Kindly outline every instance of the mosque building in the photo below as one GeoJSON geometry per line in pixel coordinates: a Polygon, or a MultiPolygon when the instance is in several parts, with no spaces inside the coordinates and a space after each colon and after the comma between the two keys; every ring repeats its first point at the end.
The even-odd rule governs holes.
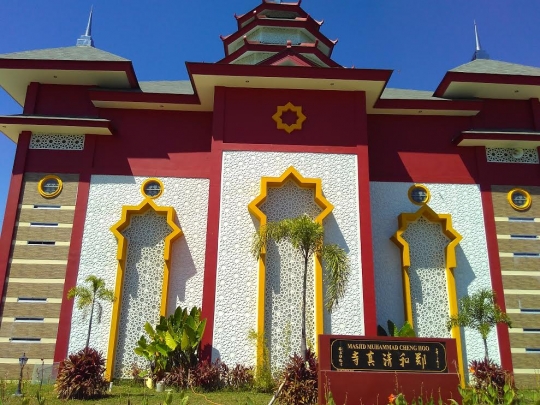
{"type": "Polygon", "coordinates": [[[318,334],[377,335],[377,324],[411,322],[420,337],[456,338],[462,370],[470,360],[484,357],[484,346],[479,333],[468,329],[447,330],[446,325],[460,298],[486,288],[495,290],[498,304],[509,313],[513,327],[499,326],[488,336],[489,356],[514,373],[519,386],[534,385],[540,366],[540,69],[490,59],[478,41],[472,61],[447,71],[434,92],[386,87],[393,71],[343,67],[331,57],[336,42],[323,35],[320,22],[312,18],[299,3],[265,1],[236,19],[237,31],[223,38],[224,58],[214,63],[187,63],[188,81],[138,81],[133,62],[94,47],[90,19],[86,32],[74,46],[0,55],[0,86],[23,108],[22,115],[0,115],[0,130],[17,145],[0,244],[0,375],[18,378],[18,358],[25,352],[30,366],[55,363],[85,346],[89,317],[66,298],[67,292],[93,274],[103,279],[118,299],[112,304],[104,303],[100,321],[94,323],[89,345],[104,352],[109,377],[129,377],[132,364],[142,361],[132,352],[147,320],[152,324],[178,307],[199,306],[208,321],[203,341],[204,354],[231,364],[255,364],[256,347],[247,337],[252,330],[266,337],[273,367],[279,367],[299,346],[302,262],[286,244],[271,247],[260,261],[251,254],[252,237],[261,224],[306,214],[325,226],[325,242],[337,244],[347,251],[351,269],[345,295],[331,314],[324,309],[325,281],[320,263],[315,259],[308,281],[307,339],[316,350],[318,334]]]}

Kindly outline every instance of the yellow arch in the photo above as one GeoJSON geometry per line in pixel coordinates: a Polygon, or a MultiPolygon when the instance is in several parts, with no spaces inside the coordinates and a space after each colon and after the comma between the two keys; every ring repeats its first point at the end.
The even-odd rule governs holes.
{"type": "MultiPolygon", "coordinates": [[[[423,217],[432,222],[440,224],[444,235],[447,236],[450,241],[445,250],[445,266],[450,316],[454,316],[458,314],[457,296],[455,280],[453,270],[457,265],[455,249],[463,237],[452,227],[452,220],[450,214],[438,214],[431,209],[427,204],[423,204],[419,210],[414,213],[403,213],[398,216],[398,230],[390,239],[400,248],[401,252],[403,287],[403,292],[405,304],[405,318],[410,324],[414,326],[413,321],[411,291],[408,269],[410,268],[410,250],[408,242],[403,237],[403,235],[409,225],[414,222],[423,217]]],[[[464,371],[461,336],[459,327],[453,327],[451,331],[451,336],[456,340],[456,344],[458,355],[458,369],[461,376],[462,383],[464,383],[464,371]]]]}
{"type": "MultiPolygon", "coordinates": [[[[261,177],[260,193],[248,206],[249,212],[259,221],[259,225],[263,226],[267,224],[267,216],[261,211],[260,207],[266,200],[268,193],[268,188],[276,188],[281,187],[290,180],[302,188],[311,189],[315,191],[314,200],[322,211],[315,219],[316,222],[322,225],[323,220],[331,213],[334,207],[322,194],[322,183],[320,178],[304,178],[295,168],[291,166],[279,177],[261,177]]],[[[323,323],[323,288],[322,265],[321,257],[315,257],[315,281],[314,302],[316,310],[315,317],[315,329],[316,335],[322,334],[324,330],[323,323]]],[[[257,325],[256,329],[258,336],[264,336],[264,329],[265,285],[265,276],[266,269],[265,262],[266,252],[262,251],[259,261],[258,284],[257,313],[257,325]]],[[[263,352],[259,342],[258,354],[263,352]]],[[[318,342],[316,342],[316,352],[318,352],[318,342]]]]}
{"type": "Polygon", "coordinates": [[[116,299],[113,305],[109,344],[108,348],[106,369],[110,378],[114,375],[114,362],[118,333],[118,328],[122,298],[122,289],[125,271],[125,263],[127,258],[128,242],[122,233],[130,224],[132,215],[140,215],[145,213],[150,210],[154,210],[157,214],[166,216],[166,221],[172,231],[165,239],[164,254],[164,274],[162,288],[162,295],[160,311],[160,315],[165,316],[167,308],[167,303],[172,242],[173,242],[184,234],[179,226],[174,222],[175,215],[175,211],[173,207],[158,207],[152,199],[146,198],[137,206],[123,206],[121,219],[110,228],[117,239],[118,243],[117,256],[118,263],[115,290],[116,299]]]}

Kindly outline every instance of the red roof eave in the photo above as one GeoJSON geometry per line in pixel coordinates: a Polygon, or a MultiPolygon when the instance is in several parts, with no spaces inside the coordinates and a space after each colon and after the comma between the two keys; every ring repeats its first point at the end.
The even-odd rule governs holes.
{"type": "Polygon", "coordinates": [[[61,60],[47,60],[25,59],[0,59],[0,69],[8,69],[47,70],[91,71],[124,71],[126,75],[131,88],[139,88],[138,81],[131,61],[83,61],[61,60]]]}
{"type": "Polygon", "coordinates": [[[259,52],[274,52],[279,53],[286,49],[292,49],[297,53],[311,53],[315,55],[330,67],[342,67],[331,59],[316,47],[312,46],[303,46],[293,45],[289,48],[285,45],[270,45],[254,43],[250,43],[248,42],[241,48],[216,63],[221,64],[231,63],[245,53],[250,51],[259,52]]]}
{"type": "Polygon", "coordinates": [[[280,4],[263,2],[262,4],[258,6],[246,13],[240,16],[235,16],[238,24],[238,29],[241,29],[241,26],[243,23],[264,10],[287,10],[294,11],[304,17],[308,17],[308,15],[300,6],[300,1],[295,4],[287,3],[282,3],[280,4]]]}
{"type": "MultiPolygon", "coordinates": [[[[254,28],[258,26],[273,27],[286,27],[299,28],[300,23],[295,20],[281,20],[263,19],[261,20],[255,20],[239,30],[223,39],[225,55],[229,55],[228,46],[233,42],[245,35],[254,28]]],[[[326,45],[330,50],[329,54],[331,54],[335,44],[321,33],[321,32],[303,24],[300,28],[304,28],[314,36],[318,40],[326,45]]]]}
{"type": "Polygon", "coordinates": [[[375,109],[396,109],[425,110],[446,111],[450,110],[463,111],[480,111],[482,102],[474,100],[422,100],[400,99],[379,99],[374,106],[375,109]]]}
{"type": "Polygon", "coordinates": [[[506,84],[515,85],[527,85],[540,86],[540,76],[507,75],[499,74],[476,73],[454,72],[447,72],[443,79],[437,88],[434,93],[434,97],[444,97],[445,94],[449,87],[453,82],[470,83],[506,84]]]}
{"type": "Polygon", "coordinates": [[[94,101],[121,102],[152,103],[161,104],[179,104],[196,105],[201,103],[197,94],[178,94],[156,93],[133,92],[127,91],[101,90],[89,90],[90,99],[94,101]]]}

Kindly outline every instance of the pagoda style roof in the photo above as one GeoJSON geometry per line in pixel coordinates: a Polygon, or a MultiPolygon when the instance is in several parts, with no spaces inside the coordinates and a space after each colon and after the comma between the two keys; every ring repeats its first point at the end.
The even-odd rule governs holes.
{"type": "Polygon", "coordinates": [[[0,54],[0,59],[15,59],[38,60],[52,60],[75,61],[129,61],[129,60],[105,51],[89,46],[73,46],[69,47],[63,47],[19,52],[4,54],[0,54]]]}
{"type": "Polygon", "coordinates": [[[450,72],[473,73],[507,75],[540,76],[540,68],[523,65],[488,59],[477,59],[468,63],[467,63],[450,70],[450,72]]]}
{"type": "Polygon", "coordinates": [[[452,99],[473,98],[527,100],[531,98],[540,98],[540,68],[488,59],[477,59],[448,71],[435,91],[433,96],[452,99]]]}
{"type": "Polygon", "coordinates": [[[0,55],[0,86],[16,100],[20,105],[24,107],[28,85],[33,82],[45,84],[94,86],[105,88],[112,88],[123,89],[138,88],[138,82],[131,61],[108,52],[89,46],[73,46],[67,47],[18,52],[0,55]]]}

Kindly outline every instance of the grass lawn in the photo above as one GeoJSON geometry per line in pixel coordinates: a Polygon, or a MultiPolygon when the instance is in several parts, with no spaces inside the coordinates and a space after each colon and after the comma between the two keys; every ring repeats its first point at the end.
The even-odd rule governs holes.
{"type": "MultiPolygon", "coordinates": [[[[144,389],[126,384],[114,385],[111,393],[106,397],[98,400],[78,401],[73,400],[68,402],[83,405],[97,404],[108,405],[128,405],[128,399],[131,405],[138,405],[142,404],[146,394],[149,405],[154,405],[163,404],[166,393],[156,393],[155,390],[144,389]]],[[[271,394],[265,394],[250,392],[227,392],[197,393],[190,391],[188,393],[190,405],[200,405],[217,404],[224,405],[235,404],[245,405],[248,397],[252,399],[254,404],[259,405],[267,405],[271,398],[271,394]]],[[[4,383],[0,382],[0,405],[14,404],[21,404],[22,399],[11,395],[16,391],[17,385],[12,383],[4,383]]],[[[46,398],[46,405],[65,405],[67,401],[57,399],[52,385],[43,385],[41,392],[43,397],[46,398]]],[[[24,384],[23,391],[26,398],[30,398],[30,405],[37,405],[36,394],[40,385],[24,384]]],[[[179,403],[174,399],[180,395],[173,391],[173,405],[179,403]]]]}

